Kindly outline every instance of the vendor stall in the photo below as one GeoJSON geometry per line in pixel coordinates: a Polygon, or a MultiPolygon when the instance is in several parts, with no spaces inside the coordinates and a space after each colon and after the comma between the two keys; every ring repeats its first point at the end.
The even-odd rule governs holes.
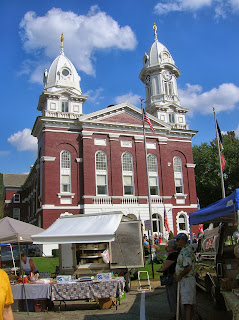
{"type": "Polygon", "coordinates": [[[196,253],[196,278],[198,286],[211,293],[214,304],[220,304],[223,296],[228,309],[233,312],[234,320],[237,316],[237,310],[239,303],[239,297],[232,293],[232,289],[239,289],[239,232],[238,228],[239,206],[239,189],[236,189],[231,195],[189,215],[190,225],[203,224],[210,224],[210,228],[206,229],[199,237],[196,253]]]}

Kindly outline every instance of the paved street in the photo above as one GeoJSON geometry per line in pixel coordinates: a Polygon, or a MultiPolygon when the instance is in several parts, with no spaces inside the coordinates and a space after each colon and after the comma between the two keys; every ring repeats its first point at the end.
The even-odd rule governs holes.
{"type": "MultiPolygon", "coordinates": [[[[94,302],[86,302],[82,301],[73,303],[67,302],[67,311],[65,311],[63,305],[60,312],[36,313],[34,312],[27,316],[26,312],[14,312],[15,320],[26,320],[28,317],[32,320],[39,319],[48,320],[52,319],[87,320],[133,320],[137,319],[142,320],[169,320],[172,315],[170,314],[167,301],[165,288],[159,286],[159,281],[151,281],[152,286],[152,290],[144,293],[137,291],[137,282],[134,282],[131,292],[127,294],[127,298],[122,301],[117,310],[115,307],[105,310],[99,310],[98,305],[94,302]]],[[[231,314],[222,310],[214,309],[210,297],[202,291],[198,289],[197,296],[199,313],[203,320],[217,320],[215,319],[231,320],[232,318],[231,314]]]]}

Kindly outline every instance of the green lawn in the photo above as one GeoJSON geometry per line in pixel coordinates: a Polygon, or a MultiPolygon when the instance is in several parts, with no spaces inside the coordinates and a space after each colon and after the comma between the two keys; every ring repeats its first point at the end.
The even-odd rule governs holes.
{"type": "MultiPolygon", "coordinates": [[[[158,280],[160,275],[161,274],[155,271],[162,269],[161,268],[161,264],[153,264],[154,274],[154,279],[158,280]]],[[[146,264],[144,268],[140,269],[140,271],[148,271],[149,277],[151,279],[153,279],[152,272],[152,265],[150,264],[146,264]]]]}
{"type": "MultiPolygon", "coordinates": [[[[43,257],[32,257],[33,260],[37,267],[40,273],[41,272],[51,272],[51,274],[54,274],[55,272],[55,267],[58,266],[59,266],[59,257],[49,257],[51,258],[43,257]]],[[[148,271],[150,280],[151,279],[153,279],[152,274],[152,265],[150,264],[146,264],[144,268],[140,269],[140,271],[148,271]]],[[[160,273],[156,272],[156,270],[160,270],[161,266],[161,264],[155,264],[153,265],[154,271],[154,279],[159,279],[159,277],[160,273]]]]}
{"type": "Polygon", "coordinates": [[[55,273],[55,267],[58,266],[59,266],[59,257],[32,257],[33,260],[38,269],[39,272],[51,272],[51,274],[55,273]]]}

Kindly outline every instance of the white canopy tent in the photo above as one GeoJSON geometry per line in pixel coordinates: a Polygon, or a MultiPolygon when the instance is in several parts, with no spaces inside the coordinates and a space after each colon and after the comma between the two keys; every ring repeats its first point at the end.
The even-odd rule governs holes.
{"type": "Polygon", "coordinates": [[[32,235],[33,243],[38,244],[48,244],[55,243],[59,244],[74,243],[88,243],[105,242],[109,242],[114,241],[114,237],[115,233],[118,228],[123,215],[122,212],[110,212],[108,213],[84,214],[78,215],[64,214],[59,217],[49,228],[38,234],[32,235]]]}

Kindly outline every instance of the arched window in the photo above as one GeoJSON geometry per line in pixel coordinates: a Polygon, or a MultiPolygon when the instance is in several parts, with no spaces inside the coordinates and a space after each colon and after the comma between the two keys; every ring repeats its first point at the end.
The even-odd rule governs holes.
{"type": "Polygon", "coordinates": [[[149,154],[147,157],[147,162],[149,179],[150,189],[150,194],[153,195],[159,195],[158,178],[158,170],[157,159],[156,155],[152,154],[149,154]]]}
{"type": "Polygon", "coordinates": [[[189,231],[188,224],[188,217],[186,213],[179,213],[178,217],[177,218],[178,231],[181,232],[187,232],[189,231]]]}
{"type": "Polygon", "coordinates": [[[182,165],[181,158],[177,156],[173,159],[174,174],[175,188],[176,193],[178,193],[183,194],[184,190],[183,189],[183,182],[182,165]]]}
{"type": "Polygon", "coordinates": [[[69,151],[65,150],[64,149],[61,153],[61,164],[60,168],[61,172],[61,192],[66,193],[72,192],[71,191],[71,155],[69,151]]]}
{"type": "Polygon", "coordinates": [[[133,157],[131,153],[127,152],[124,152],[122,156],[122,169],[123,183],[123,187],[124,195],[134,195],[134,184],[133,165],[133,157]]]}
{"type": "Polygon", "coordinates": [[[96,194],[99,195],[107,195],[108,193],[108,189],[107,166],[107,157],[104,151],[97,151],[95,155],[95,159],[96,177],[96,194]]]}
{"type": "Polygon", "coordinates": [[[158,234],[163,232],[163,226],[161,216],[158,214],[154,214],[152,215],[153,229],[153,233],[157,233],[158,234]]]}

